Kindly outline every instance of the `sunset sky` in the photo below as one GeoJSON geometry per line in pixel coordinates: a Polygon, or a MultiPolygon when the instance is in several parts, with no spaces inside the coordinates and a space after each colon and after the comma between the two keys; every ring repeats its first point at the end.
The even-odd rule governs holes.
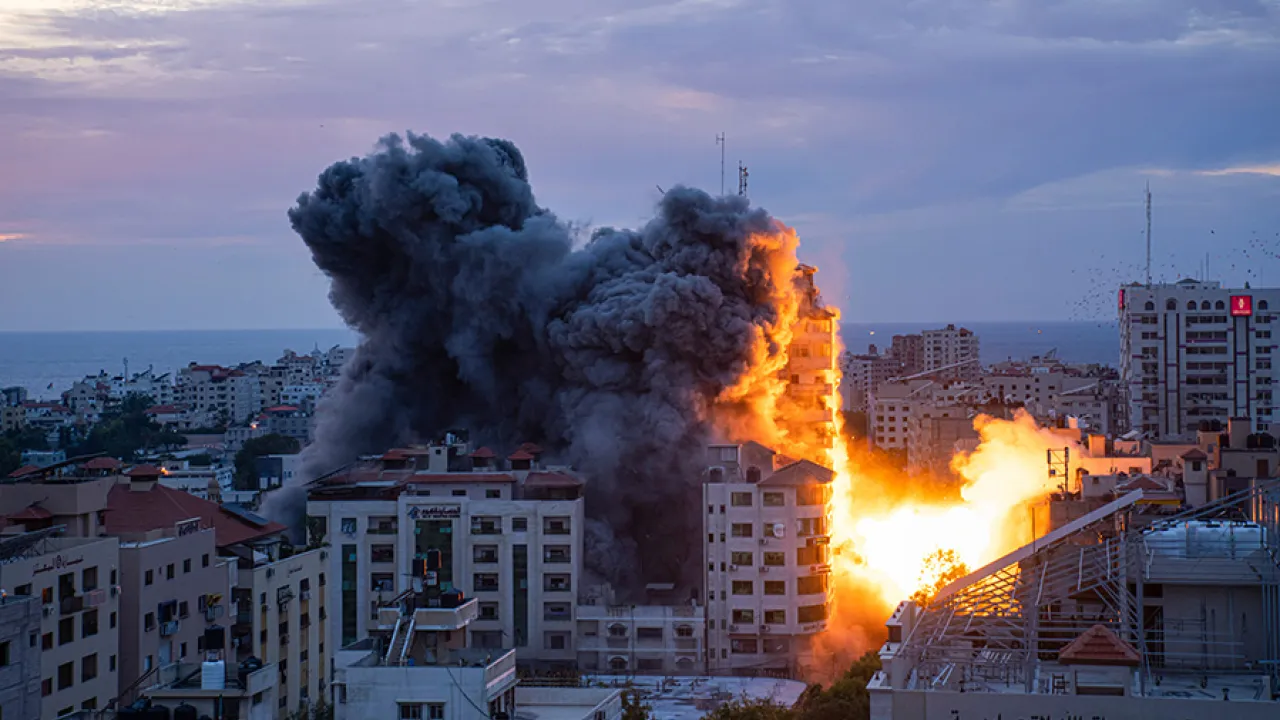
{"type": "Polygon", "coordinates": [[[1155,195],[1155,276],[1199,276],[1207,254],[1211,279],[1280,285],[1280,0],[647,0],[0,0],[0,330],[326,327],[340,324],[326,299],[326,286],[284,213],[329,162],[364,153],[386,132],[486,134],[508,138],[524,150],[539,203],[576,224],[634,226],[645,220],[662,187],[683,183],[719,191],[719,131],[728,135],[726,186],[735,191],[737,162],[750,166],[750,198],[801,232],[803,259],[818,265],[826,297],[855,322],[1114,318],[1115,287],[1142,276],[1145,184],[1155,195]]]}

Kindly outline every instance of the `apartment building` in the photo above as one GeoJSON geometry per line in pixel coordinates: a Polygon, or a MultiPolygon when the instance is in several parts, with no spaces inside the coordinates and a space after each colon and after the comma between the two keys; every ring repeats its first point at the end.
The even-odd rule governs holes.
{"type": "Polygon", "coordinates": [[[20,405],[11,405],[0,403],[0,433],[6,433],[19,430],[25,425],[25,409],[20,405]]]}
{"type": "Polygon", "coordinates": [[[805,460],[775,468],[778,457],[775,451],[753,442],[740,445],[714,445],[708,448],[708,467],[703,488],[707,600],[706,615],[707,673],[773,671],[794,674],[815,662],[813,640],[826,629],[832,590],[830,583],[828,508],[832,471],[805,460]]]}
{"type": "Polygon", "coordinates": [[[648,605],[580,604],[577,608],[577,667],[584,672],[645,674],[652,675],[689,675],[705,673],[706,659],[703,652],[706,635],[705,608],[694,604],[676,605],[648,605]]]}
{"type": "Polygon", "coordinates": [[[330,633],[343,647],[364,637],[376,626],[378,610],[411,588],[415,565],[431,550],[441,550],[445,561],[439,576],[444,589],[457,589],[478,600],[478,617],[469,627],[471,645],[480,648],[517,647],[522,663],[549,668],[571,668],[575,661],[575,596],[581,575],[583,518],[582,481],[567,470],[540,467],[537,446],[526,445],[501,462],[488,447],[470,452],[466,444],[450,441],[428,447],[395,449],[320,481],[309,494],[307,515],[312,542],[329,544],[333,548],[326,571],[339,580],[328,585],[330,633]]]}
{"type": "Polygon", "coordinates": [[[174,402],[188,405],[192,412],[209,418],[211,424],[220,420],[232,423],[242,423],[257,414],[262,408],[262,390],[258,378],[241,370],[212,365],[200,365],[193,363],[179,371],[176,382],[174,402]]]}
{"type": "Polygon", "coordinates": [[[924,355],[924,370],[937,373],[934,378],[971,381],[977,379],[981,371],[978,337],[972,331],[949,324],[943,329],[927,330],[922,333],[922,340],[924,355]]]}
{"type": "Polygon", "coordinates": [[[868,400],[876,387],[892,378],[905,374],[903,363],[894,357],[878,354],[873,344],[868,354],[856,354],[846,353],[840,358],[841,376],[840,385],[842,409],[847,412],[854,411],[865,412],[868,408],[868,400]]]}
{"type": "Polygon", "coordinates": [[[9,652],[12,659],[33,646],[38,648],[40,706],[37,714],[20,714],[13,717],[50,720],[84,710],[104,709],[117,695],[118,648],[120,627],[119,548],[116,538],[81,538],[60,536],[60,526],[8,536],[0,544],[0,586],[15,597],[29,598],[40,604],[38,638],[29,633],[15,641],[24,649],[15,648],[10,640],[9,652]]]}
{"type": "Polygon", "coordinates": [[[789,379],[785,396],[779,403],[779,412],[785,419],[799,447],[831,447],[835,433],[835,384],[838,380],[836,327],[837,313],[824,307],[814,280],[816,268],[802,265],[799,269],[801,274],[802,300],[788,356],[789,360],[785,372],[789,379]]]}
{"type": "Polygon", "coordinates": [[[1149,437],[1164,439],[1192,438],[1203,421],[1225,422],[1232,417],[1253,417],[1255,431],[1269,431],[1273,421],[1273,358],[1277,339],[1272,337],[1273,305],[1280,311],[1280,289],[1224,289],[1219,282],[1185,279],[1172,284],[1126,285],[1119,292],[1121,351],[1121,372],[1127,398],[1130,429],[1144,431],[1149,437]]]}
{"type": "MultiPolygon", "coordinates": [[[[10,596],[6,594],[0,597],[0,717],[15,718],[39,718],[41,714],[41,677],[40,644],[42,608],[36,598],[27,596],[10,596]]],[[[4,541],[0,541],[0,560],[7,558],[4,541]]]]}
{"type": "Polygon", "coordinates": [[[892,336],[889,354],[890,358],[902,364],[902,376],[918,374],[926,369],[925,362],[924,339],[922,335],[914,334],[905,334],[892,336]]]}
{"type": "Polygon", "coordinates": [[[169,528],[158,528],[144,532],[120,534],[120,565],[122,585],[127,588],[120,600],[120,632],[119,661],[122,702],[127,703],[135,699],[129,688],[137,686],[137,680],[150,677],[156,669],[180,662],[197,662],[201,660],[205,630],[225,616],[231,590],[229,564],[218,557],[214,530],[200,528],[199,517],[179,521],[169,528]]]}

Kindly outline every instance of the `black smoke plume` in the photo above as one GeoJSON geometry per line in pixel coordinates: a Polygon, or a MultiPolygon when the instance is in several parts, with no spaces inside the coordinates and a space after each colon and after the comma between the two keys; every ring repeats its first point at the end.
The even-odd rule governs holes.
{"type": "MultiPolygon", "coordinates": [[[[600,230],[575,250],[573,229],[536,204],[523,157],[509,141],[455,135],[446,141],[411,134],[384,138],[371,155],[334,164],[320,175],[316,189],[300,197],[288,218],[332,283],[331,303],[363,339],[336,388],[320,405],[315,440],[304,452],[301,482],[314,478],[363,455],[463,427],[476,439],[503,449],[531,440],[588,477],[587,566],[622,588],[663,577],[675,583],[699,544],[699,477],[714,415],[733,400],[725,394],[765,358],[785,356],[784,340],[776,340],[795,275],[794,236],[742,197],[715,197],[681,186],[664,193],[653,219],[638,230],[600,230]]],[[[276,513],[299,523],[305,493],[295,484],[273,503],[276,513]]]]}

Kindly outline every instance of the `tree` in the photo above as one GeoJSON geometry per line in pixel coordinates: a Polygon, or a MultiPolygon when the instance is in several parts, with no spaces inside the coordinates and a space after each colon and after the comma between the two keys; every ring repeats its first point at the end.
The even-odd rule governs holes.
{"type": "Polygon", "coordinates": [[[842,677],[825,690],[818,686],[812,686],[803,693],[796,706],[797,720],[867,720],[870,716],[870,697],[866,685],[881,667],[878,653],[873,650],[866,653],[850,667],[842,677]]]}
{"type": "Polygon", "coordinates": [[[722,705],[704,716],[704,720],[802,720],[804,716],[799,714],[795,709],[784,707],[766,699],[738,699],[722,705]]]}
{"type": "Polygon", "coordinates": [[[70,450],[68,455],[104,454],[131,462],[138,455],[157,450],[173,449],[187,444],[184,436],[165,430],[146,415],[146,410],[154,404],[149,396],[131,392],[117,406],[103,416],[100,422],[93,426],[85,440],[70,450]]]}
{"type": "Polygon", "coordinates": [[[653,716],[651,706],[644,702],[637,692],[633,690],[627,690],[622,695],[622,711],[621,720],[653,720],[653,716]]]}
{"type": "Polygon", "coordinates": [[[293,454],[299,452],[300,444],[297,439],[279,434],[269,434],[264,436],[247,440],[235,458],[235,487],[240,490],[252,490],[257,489],[256,459],[262,456],[280,454],[293,454]]]}

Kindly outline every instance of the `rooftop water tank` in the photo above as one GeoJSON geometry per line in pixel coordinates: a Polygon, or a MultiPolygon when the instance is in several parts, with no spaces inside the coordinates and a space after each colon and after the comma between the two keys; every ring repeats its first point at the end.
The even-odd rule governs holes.
{"type": "Polygon", "coordinates": [[[221,690],[225,689],[226,681],[226,669],[224,661],[207,661],[202,663],[201,674],[201,688],[205,690],[221,690]]]}

